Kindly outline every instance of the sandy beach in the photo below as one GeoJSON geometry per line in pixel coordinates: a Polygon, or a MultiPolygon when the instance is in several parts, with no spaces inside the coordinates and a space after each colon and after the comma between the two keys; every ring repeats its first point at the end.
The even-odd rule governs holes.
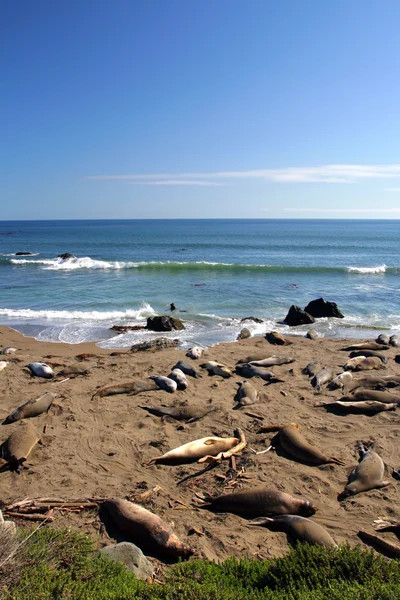
{"type": "MultiPolygon", "coordinates": [[[[333,414],[314,406],[317,401],[341,398],[341,390],[329,391],[325,388],[317,395],[308,377],[300,372],[312,360],[318,360],[339,374],[350,353],[340,350],[353,340],[291,337],[292,346],[272,346],[263,336],[215,346],[206,351],[204,359],[218,361],[233,369],[239,359],[251,354],[267,357],[275,354],[294,358],[295,362],[271,368],[282,382],[268,384],[256,377],[250,381],[263,396],[257,404],[233,411],[237,382],[244,380],[236,375],[227,379],[209,375],[199,366],[204,360],[190,361],[202,374],[200,379],[189,378],[189,389],[171,394],[158,390],[131,396],[124,394],[92,399],[95,392],[108,385],[144,379],[153,375],[167,375],[178,360],[186,359],[184,350],[170,349],[153,352],[122,351],[116,354],[88,343],[76,345],[42,342],[24,336],[6,327],[0,327],[0,347],[14,346],[19,349],[14,355],[3,357],[9,364],[0,374],[1,421],[20,404],[50,391],[58,394],[48,413],[29,420],[43,433],[42,445],[35,448],[21,473],[0,472],[2,505],[27,498],[56,497],[66,499],[98,496],[137,499],[146,491],[154,490],[142,504],[173,525],[177,535],[193,547],[197,556],[220,561],[230,556],[266,558],[284,554],[288,547],[286,534],[248,526],[246,520],[231,514],[217,514],[194,507],[195,493],[212,495],[265,485],[309,500],[319,508],[313,519],[326,527],[337,543],[358,544],[358,530],[373,531],[373,521],[379,517],[400,518],[397,481],[391,477],[392,470],[399,468],[400,433],[398,412],[383,412],[374,416],[333,414]],[[236,427],[242,428],[249,444],[236,458],[237,472],[231,471],[229,460],[204,474],[177,485],[185,476],[202,471],[202,465],[164,466],[146,464],[153,458],[189,441],[207,436],[232,436],[236,427]],[[327,454],[340,458],[345,465],[308,466],[273,451],[257,455],[252,450],[260,451],[266,448],[274,434],[256,434],[261,424],[300,423],[303,435],[327,454]],[[358,461],[356,440],[371,441],[386,465],[389,487],[362,493],[340,503],[336,498],[346,485],[349,473],[358,461]],[[201,420],[188,424],[148,414],[140,405],[194,405],[199,406],[215,405],[218,409],[201,420]],[[89,368],[89,374],[65,381],[59,377],[49,380],[31,376],[24,365],[38,361],[51,363],[56,373],[77,362],[76,357],[84,353],[89,355],[82,364],[89,368]]],[[[114,542],[105,534],[96,510],[77,513],[56,513],[52,526],[74,526],[94,536],[100,546],[114,542]]],[[[384,353],[389,358],[384,370],[357,373],[355,377],[400,374],[399,367],[394,360],[399,348],[391,348],[384,353]]],[[[1,427],[1,443],[20,426],[18,422],[1,427]]],[[[386,534],[391,541],[396,541],[394,534],[386,534]]]]}

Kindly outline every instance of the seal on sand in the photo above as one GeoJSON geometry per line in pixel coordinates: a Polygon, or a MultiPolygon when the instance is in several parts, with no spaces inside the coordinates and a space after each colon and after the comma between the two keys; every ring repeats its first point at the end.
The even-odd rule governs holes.
{"type": "Polygon", "coordinates": [[[370,342],[366,341],[368,342],[363,342],[350,345],[341,349],[342,351],[346,351],[369,350],[376,350],[380,351],[384,350],[388,350],[390,346],[389,345],[385,345],[379,344],[375,342],[370,342]]]}
{"type": "Polygon", "coordinates": [[[120,394],[136,395],[143,392],[150,391],[158,390],[159,388],[157,384],[153,380],[149,379],[145,381],[136,381],[128,382],[120,384],[114,384],[106,387],[99,390],[92,396],[92,400],[98,397],[102,397],[120,394]]]}
{"type": "Polygon", "coordinates": [[[168,378],[170,377],[158,376],[153,376],[149,378],[149,379],[153,380],[157,385],[159,389],[161,389],[170,393],[174,393],[177,389],[177,384],[175,380],[168,378]]]}
{"type": "Polygon", "coordinates": [[[400,395],[395,395],[385,391],[374,390],[366,389],[360,389],[353,394],[348,396],[343,396],[340,400],[343,402],[360,402],[371,401],[383,403],[388,404],[394,403],[395,404],[400,404],[400,395]]]}
{"type": "Polygon", "coordinates": [[[176,382],[177,385],[177,389],[181,390],[185,390],[188,386],[189,384],[187,379],[184,373],[179,369],[173,369],[170,374],[168,378],[171,379],[176,382]]]}
{"type": "Polygon", "coordinates": [[[176,369],[180,369],[185,375],[188,375],[195,378],[200,378],[201,376],[192,365],[185,361],[181,360],[175,364],[175,365],[172,369],[172,370],[176,369]]]}
{"type": "Polygon", "coordinates": [[[357,414],[375,415],[376,414],[385,411],[395,411],[399,405],[395,403],[385,403],[373,401],[349,402],[345,402],[338,400],[337,401],[327,402],[319,402],[314,405],[317,407],[324,407],[328,409],[337,409],[341,412],[357,414]]]}
{"type": "Polygon", "coordinates": [[[277,378],[276,378],[273,372],[264,367],[259,367],[252,365],[248,363],[242,363],[237,365],[236,366],[236,373],[241,376],[250,378],[255,377],[259,377],[265,381],[270,382],[271,380],[278,381],[283,381],[277,378]]]}
{"type": "Polygon", "coordinates": [[[216,410],[216,406],[211,406],[202,408],[197,406],[166,407],[143,406],[143,405],[139,407],[158,417],[168,416],[180,421],[193,422],[202,418],[207,415],[207,414],[216,410]]]}
{"type": "Polygon", "coordinates": [[[312,361],[306,365],[307,366],[302,369],[302,373],[307,375],[311,377],[314,377],[317,373],[321,371],[322,367],[321,363],[317,361],[312,361]]]}
{"type": "Polygon", "coordinates": [[[327,456],[316,447],[309,443],[300,432],[300,426],[295,423],[287,425],[273,425],[260,428],[257,433],[261,433],[275,431],[279,431],[271,442],[274,447],[277,444],[289,455],[296,460],[302,462],[312,465],[332,464],[344,465],[343,461],[333,456],[327,456]]]}
{"type": "Polygon", "coordinates": [[[271,332],[266,333],[265,337],[270,344],[281,345],[289,345],[293,344],[293,342],[287,339],[282,335],[279,332],[273,331],[271,332]]]}
{"type": "Polygon", "coordinates": [[[44,378],[49,379],[54,377],[54,373],[51,367],[45,363],[39,362],[36,362],[25,365],[30,370],[31,374],[35,376],[44,378]]]}
{"type": "Polygon", "coordinates": [[[234,400],[238,403],[238,407],[248,406],[256,403],[258,399],[258,391],[248,382],[246,381],[242,383],[238,383],[239,387],[235,396],[234,400]]]}
{"type": "Polygon", "coordinates": [[[56,394],[48,392],[37,399],[33,399],[26,402],[17,407],[2,423],[4,425],[12,423],[22,419],[27,418],[34,417],[39,415],[46,411],[48,411],[52,403],[56,396],[56,394]]]}
{"type": "Polygon", "coordinates": [[[339,388],[343,390],[347,384],[348,384],[352,381],[353,377],[352,378],[352,373],[348,371],[346,371],[339,374],[329,383],[328,388],[330,390],[338,389],[339,388]]]}
{"type": "Polygon", "coordinates": [[[355,467],[350,475],[349,482],[346,486],[344,491],[338,496],[338,500],[342,500],[350,496],[369,490],[388,486],[390,482],[383,479],[385,466],[381,458],[377,453],[370,449],[368,449],[360,442],[358,446],[359,456],[359,464],[355,467]]]}
{"type": "Polygon", "coordinates": [[[251,364],[255,366],[264,367],[268,367],[278,365],[289,364],[295,362],[295,359],[288,357],[280,357],[275,355],[261,360],[259,360],[247,361],[251,364]]]}
{"type": "Polygon", "coordinates": [[[1,446],[2,457],[7,461],[10,469],[18,472],[23,462],[25,462],[33,449],[40,440],[40,435],[34,426],[29,423],[21,423],[20,425],[1,446]]]}
{"type": "Polygon", "coordinates": [[[160,556],[176,559],[181,558],[187,558],[195,552],[187,545],[180,541],[169,525],[158,516],[139,505],[125,500],[116,498],[107,500],[100,507],[101,514],[107,516],[120,532],[124,534],[142,549],[148,552],[154,553],[160,556]]]}
{"type": "Polygon", "coordinates": [[[171,450],[159,457],[152,459],[148,465],[159,464],[174,466],[173,465],[189,464],[195,462],[204,457],[210,455],[214,456],[222,452],[226,452],[239,444],[240,440],[235,437],[230,438],[209,437],[198,439],[171,450]]]}
{"type": "Polygon", "coordinates": [[[304,516],[310,516],[316,513],[316,509],[311,502],[290,495],[284,492],[263,487],[259,487],[221,495],[205,503],[201,508],[206,508],[216,512],[227,512],[250,518],[281,514],[298,514],[304,516]]]}
{"type": "Polygon", "coordinates": [[[367,370],[375,370],[384,369],[385,367],[381,360],[375,356],[371,357],[367,357],[359,356],[360,357],[353,358],[348,361],[344,367],[345,370],[352,370],[356,371],[367,370]],[[350,362],[354,360],[354,363],[350,362]]]}
{"type": "Polygon", "coordinates": [[[206,369],[210,375],[218,375],[224,378],[232,377],[232,373],[229,368],[222,364],[214,361],[209,361],[200,365],[200,367],[206,369]]]}
{"type": "Polygon", "coordinates": [[[316,389],[317,392],[321,392],[322,388],[322,385],[331,381],[333,377],[333,373],[332,369],[328,367],[324,367],[312,378],[311,383],[316,389]]]}
{"type": "Polygon", "coordinates": [[[203,348],[202,348],[198,346],[195,346],[188,350],[188,351],[186,354],[186,356],[194,360],[197,359],[199,359],[203,353],[203,348]]]}
{"type": "Polygon", "coordinates": [[[282,531],[295,541],[300,541],[315,545],[321,545],[330,548],[336,548],[337,545],[323,526],[305,517],[294,515],[280,515],[272,518],[260,518],[248,523],[251,525],[265,526],[273,531],[282,531]]]}

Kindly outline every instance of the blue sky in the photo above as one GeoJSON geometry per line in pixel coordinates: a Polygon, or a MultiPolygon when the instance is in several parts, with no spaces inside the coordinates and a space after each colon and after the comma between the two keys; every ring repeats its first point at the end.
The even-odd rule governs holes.
{"type": "Polygon", "coordinates": [[[400,218],[400,3],[396,0],[332,0],[146,0],[35,0],[6,0],[0,4],[1,131],[0,156],[1,219],[112,218],[314,218],[400,218]]]}

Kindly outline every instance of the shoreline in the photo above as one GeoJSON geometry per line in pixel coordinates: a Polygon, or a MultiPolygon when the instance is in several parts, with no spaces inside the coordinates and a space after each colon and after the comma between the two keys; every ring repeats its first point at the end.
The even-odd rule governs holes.
{"type": "MultiPolygon", "coordinates": [[[[186,350],[172,348],[155,352],[116,351],[98,347],[93,341],[76,344],[37,341],[5,326],[0,326],[0,346],[17,346],[17,354],[2,357],[10,364],[0,373],[1,415],[2,421],[16,406],[52,390],[57,396],[49,412],[29,420],[42,434],[43,445],[35,448],[20,475],[7,471],[0,474],[2,486],[1,501],[6,503],[39,496],[65,498],[94,496],[135,498],[146,489],[151,493],[143,505],[169,522],[173,521],[175,533],[195,548],[196,556],[218,561],[231,556],[258,556],[262,558],[284,555],[288,548],[286,534],[246,526],[248,521],[231,514],[217,514],[194,508],[192,503],[196,493],[215,495],[262,485],[308,499],[319,507],[314,520],[327,528],[336,542],[361,543],[356,534],[360,528],[372,531],[373,520],[384,514],[399,520],[398,482],[391,478],[391,470],[399,468],[398,446],[400,436],[397,413],[384,412],[372,417],[361,415],[338,416],[315,406],[316,401],[340,398],[341,392],[324,390],[317,396],[308,377],[300,373],[305,365],[316,359],[338,372],[349,355],[339,349],[353,338],[319,338],[315,340],[289,335],[292,346],[272,346],[262,337],[217,344],[204,353],[205,360],[215,360],[233,368],[238,359],[250,354],[292,356],[296,362],[271,368],[282,381],[265,386],[259,378],[249,380],[264,398],[247,409],[232,410],[239,376],[228,378],[210,377],[198,366],[204,361],[189,361],[204,375],[199,379],[189,378],[189,389],[171,394],[158,390],[134,396],[120,395],[91,399],[96,391],[108,385],[144,379],[152,375],[167,375],[178,360],[185,359],[186,350]],[[202,470],[200,465],[164,466],[146,466],[151,459],[186,442],[209,435],[230,436],[238,426],[243,429],[249,446],[237,457],[237,475],[232,477],[228,460],[209,472],[177,486],[179,480],[202,470]],[[319,467],[304,465],[272,451],[257,456],[251,449],[262,451],[273,436],[256,434],[260,424],[298,422],[304,436],[327,454],[340,457],[346,466],[326,465],[319,467]],[[337,497],[347,483],[348,473],[359,461],[355,446],[359,439],[374,441],[376,450],[387,466],[386,478],[392,483],[387,488],[362,493],[339,504],[337,497]],[[90,368],[87,376],[59,382],[32,377],[23,366],[30,362],[49,360],[60,365],[54,371],[77,362],[76,355],[93,354],[82,364],[90,368]],[[141,409],[141,405],[216,405],[217,411],[198,421],[185,425],[170,418],[160,419],[141,409]],[[188,534],[193,527],[205,535],[188,534]],[[245,413],[258,415],[258,419],[245,413]]],[[[98,530],[100,523],[95,513],[56,514],[54,527],[73,526],[91,535],[99,546],[113,542],[98,530]]],[[[400,349],[392,348],[385,353],[389,359],[383,371],[359,373],[358,377],[380,374],[400,374],[400,369],[393,359],[400,349]]],[[[20,424],[14,423],[1,428],[3,442],[20,424]]]]}

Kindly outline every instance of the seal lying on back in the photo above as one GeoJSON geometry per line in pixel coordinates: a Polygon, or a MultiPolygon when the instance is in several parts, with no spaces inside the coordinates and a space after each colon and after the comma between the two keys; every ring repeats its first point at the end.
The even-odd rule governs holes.
{"type": "Polygon", "coordinates": [[[225,452],[239,444],[240,440],[235,437],[229,438],[209,437],[198,439],[171,450],[159,457],[152,459],[149,464],[179,465],[192,463],[206,456],[211,455],[215,456],[221,452],[225,452]]]}
{"type": "Polygon", "coordinates": [[[158,390],[159,388],[157,384],[153,380],[149,379],[145,381],[136,381],[128,382],[121,384],[116,384],[108,386],[99,390],[93,395],[92,399],[99,397],[103,397],[112,395],[123,394],[136,395],[143,392],[150,391],[158,390]]]}
{"type": "Polygon", "coordinates": [[[280,357],[275,355],[268,358],[263,359],[261,360],[249,361],[249,363],[255,366],[264,367],[268,367],[276,365],[289,364],[295,362],[295,359],[288,357],[280,357]]]}
{"type": "Polygon", "coordinates": [[[31,374],[35,376],[44,378],[49,379],[54,377],[54,373],[51,367],[45,363],[39,362],[35,362],[27,365],[26,366],[31,372],[31,374]]]}
{"type": "Polygon", "coordinates": [[[349,402],[345,402],[338,400],[331,402],[319,402],[315,404],[315,407],[336,408],[342,412],[356,414],[374,415],[384,411],[395,411],[399,405],[395,403],[385,403],[373,401],[349,402]]]}
{"type": "Polygon", "coordinates": [[[315,387],[317,392],[321,392],[322,388],[322,385],[331,381],[333,377],[333,373],[332,369],[328,367],[324,367],[312,378],[311,383],[312,386],[315,387]]]}
{"type": "Polygon", "coordinates": [[[264,526],[273,531],[282,531],[295,541],[307,542],[314,545],[321,545],[330,548],[336,548],[337,545],[323,526],[305,517],[294,515],[281,515],[271,518],[264,518],[256,519],[248,524],[253,525],[264,526]]]}
{"type": "Polygon", "coordinates": [[[33,449],[40,440],[40,435],[34,426],[29,423],[21,423],[18,427],[1,446],[2,456],[8,463],[10,470],[18,471],[23,462],[25,462],[33,449]]]}
{"type": "Polygon", "coordinates": [[[202,408],[197,406],[168,407],[143,406],[139,406],[139,407],[158,417],[168,416],[180,421],[192,422],[202,418],[212,411],[216,410],[216,406],[210,406],[202,408]]]}
{"type": "Polygon", "coordinates": [[[119,531],[125,535],[142,549],[148,552],[154,553],[160,556],[176,559],[181,558],[187,558],[195,552],[187,545],[180,541],[169,525],[158,516],[139,505],[125,500],[116,498],[107,500],[102,504],[100,510],[103,515],[106,514],[119,531]]]}
{"type": "Polygon", "coordinates": [[[343,461],[333,456],[327,456],[316,447],[309,443],[300,432],[300,426],[295,423],[287,425],[276,425],[261,427],[257,433],[261,433],[273,431],[279,431],[271,442],[274,447],[277,443],[289,455],[296,460],[302,462],[312,465],[319,465],[333,463],[333,464],[344,465],[343,461]]]}
{"type": "Polygon", "coordinates": [[[186,375],[188,375],[195,378],[200,378],[201,376],[192,365],[185,361],[181,360],[176,363],[176,365],[171,369],[179,369],[186,375]]]}
{"type": "Polygon", "coordinates": [[[340,350],[345,351],[369,350],[376,350],[380,351],[389,349],[389,346],[376,343],[377,342],[363,342],[359,343],[353,344],[352,345],[345,347],[340,350]]]}
{"type": "Polygon", "coordinates": [[[314,515],[317,509],[309,501],[294,497],[284,492],[263,487],[245,490],[222,495],[212,499],[200,507],[209,509],[216,512],[227,512],[250,518],[261,516],[265,516],[281,514],[297,514],[305,516],[309,516],[314,515]]]}
{"type": "Polygon", "coordinates": [[[246,381],[242,383],[238,383],[239,387],[235,396],[234,400],[238,403],[238,407],[248,406],[256,403],[258,399],[258,391],[248,382],[246,381]]]}
{"type": "Polygon", "coordinates": [[[383,479],[385,467],[383,462],[379,455],[371,449],[368,449],[360,442],[358,447],[359,455],[359,464],[355,467],[350,475],[349,482],[346,486],[344,492],[337,498],[341,500],[364,491],[388,486],[390,482],[383,479]]]}
{"type": "Polygon", "coordinates": [[[4,425],[12,423],[22,419],[27,418],[38,416],[44,412],[48,411],[52,403],[56,396],[57,395],[53,393],[48,392],[37,399],[33,399],[26,402],[17,407],[2,423],[4,425]]]}

